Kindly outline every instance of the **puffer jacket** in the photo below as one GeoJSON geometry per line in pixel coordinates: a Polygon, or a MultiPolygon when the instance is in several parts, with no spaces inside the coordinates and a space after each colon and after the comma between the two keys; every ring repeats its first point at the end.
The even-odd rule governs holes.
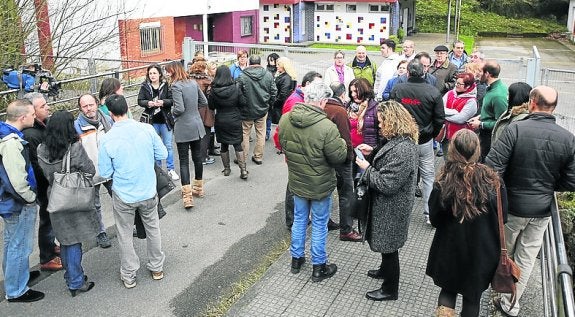
{"type": "Polygon", "coordinates": [[[323,199],[332,193],[336,186],[336,176],[334,167],[344,162],[347,156],[347,146],[345,140],[340,137],[340,133],[336,125],[328,119],[324,111],[312,105],[298,103],[290,112],[282,117],[279,124],[279,139],[287,161],[289,173],[288,182],[289,190],[299,197],[315,200],[323,199]]]}
{"type": "Polygon", "coordinates": [[[529,115],[526,119],[511,123],[493,145],[484,162],[502,175],[507,189],[509,208],[509,213],[517,217],[534,218],[550,216],[551,212],[550,206],[554,196],[554,191],[575,191],[575,135],[556,124],[554,115],[538,112],[529,115]]]}
{"type": "Polygon", "coordinates": [[[258,65],[245,68],[242,74],[238,77],[237,81],[240,89],[241,118],[246,121],[255,120],[264,117],[275,100],[277,95],[277,88],[273,76],[264,68],[258,65]]]}
{"type": "Polygon", "coordinates": [[[444,123],[445,114],[444,109],[442,96],[436,88],[426,83],[423,78],[418,78],[410,77],[407,83],[402,83],[396,84],[391,93],[391,99],[400,102],[411,113],[419,127],[419,144],[423,144],[436,137],[444,123]]]}

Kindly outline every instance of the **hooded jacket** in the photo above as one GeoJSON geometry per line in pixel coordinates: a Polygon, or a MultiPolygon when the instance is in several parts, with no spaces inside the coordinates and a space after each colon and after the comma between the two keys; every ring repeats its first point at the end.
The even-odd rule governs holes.
{"type": "Polygon", "coordinates": [[[328,119],[325,112],[319,108],[308,104],[298,103],[290,112],[282,117],[279,124],[279,137],[282,148],[286,156],[289,171],[288,184],[289,190],[299,197],[315,200],[323,199],[332,193],[336,186],[336,176],[334,167],[344,162],[347,156],[347,146],[345,140],[340,137],[340,133],[336,125],[328,119]]]}
{"type": "Polygon", "coordinates": [[[258,65],[254,65],[244,69],[243,73],[239,76],[237,80],[240,90],[240,94],[241,116],[242,120],[247,121],[259,119],[265,116],[268,112],[270,106],[273,105],[277,95],[277,88],[273,76],[264,68],[258,65]]]}
{"type": "Polygon", "coordinates": [[[28,152],[28,142],[23,139],[23,134],[16,128],[4,122],[0,122],[0,216],[5,217],[10,217],[12,213],[20,211],[24,204],[34,203],[36,198],[36,181],[29,157],[28,152]]]}

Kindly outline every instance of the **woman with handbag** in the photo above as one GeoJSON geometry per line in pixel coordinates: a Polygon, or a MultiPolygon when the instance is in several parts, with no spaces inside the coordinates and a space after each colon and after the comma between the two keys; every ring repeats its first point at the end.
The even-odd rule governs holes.
{"type": "Polygon", "coordinates": [[[201,147],[201,140],[206,135],[206,131],[198,110],[200,106],[207,108],[207,100],[196,81],[189,79],[181,63],[174,61],[166,66],[165,71],[171,83],[173,104],[172,109],[172,114],[175,120],[174,133],[174,137],[180,162],[180,173],[182,188],[182,195],[184,208],[188,209],[194,207],[193,198],[193,192],[202,196],[204,195],[203,184],[203,169],[201,147]],[[189,165],[190,149],[194,167],[194,179],[192,188],[190,177],[190,169],[189,165]]]}
{"type": "MultiPolygon", "coordinates": [[[[138,104],[145,109],[139,121],[151,124],[161,138],[168,151],[168,156],[166,160],[166,166],[168,171],[168,175],[174,180],[179,180],[179,177],[174,168],[173,148],[172,144],[174,121],[171,113],[172,101],[171,91],[164,79],[160,65],[154,64],[147,67],[146,79],[142,84],[138,96],[138,104]]],[[[161,166],[161,161],[156,162],[161,166]]]]}
{"type": "Polygon", "coordinates": [[[384,279],[381,287],[365,294],[367,298],[374,301],[397,300],[399,288],[400,268],[398,251],[405,243],[407,239],[410,215],[413,208],[418,164],[418,127],[412,116],[402,105],[395,101],[381,102],[377,107],[377,113],[381,137],[385,140],[383,144],[375,148],[366,144],[360,144],[358,148],[366,158],[365,160],[358,156],[355,161],[358,166],[365,171],[358,185],[367,184],[371,201],[369,206],[365,236],[372,251],[381,253],[382,259],[378,269],[368,271],[367,276],[376,279],[384,279]]]}
{"type": "Polygon", "coordinates": [[[426,272],[441,289],[438,300],[437,316],[455,316],[456,294],[463,294],[462,317],[479,316],[480,300],[483,291],[488,288],[498,264],[500,249],[497,209],[497,189],[501,188],[503,211],[505,215],[507,203],[503,185],[498,176],[492,169],[478,162],[481,154],[478,136],[472,131],[465,128],[455,133],[450,143],[447,161],[438,176],[429,200],[431,224],[437,229],[429,253],[426,272]]]}
{"type": "MultiPolygon", "coordinates": [[[[219,156],[220,154],[215,147],[215,133],[211,131],[215,121],[215,113],[207,106],[199,106],[199,112],[207,134],[202,139],[202,147],[201,152],[204,165],[215,163],[215,159],[208,155],[219,156]]],[[[208,75],[207,63],[205,59],[198,59],[188,68],[190,78],[196,82],[206,97],[210,89],[213,78],[208,75]]]]}
{"type": "MultiPolygon", "coordinates": [[[[51,193],[54,183],[54,173],[69,168],[70,172],[78,172],[89,174],[90,179],[95,173],[95,167],[80,142],[74,126],[74,119],[71,113],[63,110],[53,113],[47,125],[45,141],[39,145],[37,150],[39,164],[50,185],[48,192],[50,198],[49,211],[54,233],[60,244],[62,264],[65,270],[64,278],[72,296],[91,290],[94,286],[94,282],[89,281],[82,267],[82,242],[90,240],[99,233],[99,223],[93,201],[84,210],[78,210],[55,212],[51,210],[50,205],[70,205],[71,201],[59,202],[51,201],[56,198],[51,193]]],[[[90,187],[91,192],[94,192],[94,188],[90,187]]]]}
{"type": "Polygon", "coordinates": [[[470,73],[461,73],[456,76],[456,80],[455,87],[447,92],[443,97],[445,116],[445,124],[443,129],[440,133],[440,135],[443,133],[442,139],[437,141],[441,142],[442,151],[444,152],[444,160],[447,160],[449,141],[458,130],[468,128],[467,121],[473,117],[477,111],[477,90],[475,82],[474,75],[470,73]]]}

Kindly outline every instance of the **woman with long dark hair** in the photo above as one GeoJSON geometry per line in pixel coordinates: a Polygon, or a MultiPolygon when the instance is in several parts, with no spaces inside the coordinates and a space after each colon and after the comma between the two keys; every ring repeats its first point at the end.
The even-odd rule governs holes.
{"type": "Polygon", "coordinates": [[[246,163],[241,144],[243,139],[243,133],[240,110],[239,99],[239,91],[228,67],[223,64],[217,68],[215,76],[212,82],[211,91],[208,97],[208,104],[211,109],[216,110],[215,125],[216,136],[221,145],[220,153],[224,169],[222,172],[225,176],[229,176],[231,172],[230,163],[229,147],[231,144],[234,148],[240,169],[240,178],[247,179],[248,175],[246,167],[246,163]]]}
{"type": "Polygon", "coordinates": [[[373,147],[367,144],[360,144],[358,147],[368,160],[357,157],[355,162],[364,172],[359,184],[367,184],[371,198],[370,211],[367,217],[365,236],[372,251],[381,253],[381,263],[378,269],[368,271],[367,276],[376,279],[383,279],[382,287],[366,293],[366,297],[371,300],[378,301],[397,300],[399,292],[400,266],[399,261],[399,249],[406,243],[408,231],[410,215],[413,208],[418,164],[418,127],[410,113],[399,103],[395,101],[388,101],[378,104],[377,111],[378,119],[381,137],[386,140],[381,146],[373,147]]]}
{"type": "MultiPolygon", "coordinates": [[[[164,79],[161,67],[154,63],[147,68],[146,79],[142,84],[138,96],[138,104],[144,108],[144,113],[148,118],[147,123],[151,124],[161,138],[168,151],[168,156],[166,160],[166,166],[168,171],[168,175],[174,180],[180,180],[174,169],[173,149],[172,144],[174,121],[171,112],[172,102],[171,91],[164,79]]],[[[161,165],[161,161],[157,161],[158,165],[161,165]]]]}
{"type": "Polygon", "coordinates": [[[206,135],[206,131],[198,110],[199,106],[207,106],[207,100],[195,80],[190,80],[181,63],[177,62],[172,62],[165,67],[166,73],[171,83],[173,104],[172,109],[172,114],[175,120],[174,133],[174,137],[177,147],[178,155],[180,162],[180,175],[181,179],[183,204],[186,209],[194,207],[193,198],[193,194],[204,197],[203,180],[203,169],[201,147],[201,140],[206,135]],[[190,183],[189,156],[190,149],[195,171],[193,185],[193,189],[190,183]]]}
{"type": "Polygon", "coordinates": [[[373,88],[366,79],[362,78],[352,80],[349,86],[349,95],[348,116],[350,120],[352,144],[355,148],[358,144],[364,143],[372,147],[376,147],[378,138],[377,115],[377,102],[374,98],[374,93],[373,88]]]}
{"type": "Polygon", "coordinates": [[[110,77],[104,79],[101,84],[98,96],[100,103],[99,109],[106,115],[110,116],[110,113],[105,103],[107,97],[113,94],[123,95],[123,86],[121,82],[116,78],[110,77]]]}
{"type": "MultiPolygon", "coordinates": [[[[90,240],[99,233],[99,223],[95,208],[88,210],[80,210],[63,213],[49,213],[54,233],[60,244],[62,264],[65,270],[64,278],[72,296],[88,291],[93,288],[94,282],[88,281],[81,264],[82,260],[82,242],[90,240]]],[[[70,112],[60,110],[54,113],[48,122],[46,132],[45,141],[38,146],[38,162],[50,185],[49,194],[54,180],[54,172],[62,171],[66,153],[70,153],[70,172],[81,172],[92,175],[96,172],[95,168],[80,142],[74,126],[74,118],[70,112]]]]}
{"type": "Polygon", "coordinates": [[[429,253],[426,272],[441,289],[438,300],[437,316],[455,316],[455,309],[457,294],[463,295],[462,317],[478,316],[481,295],[492,279],[498,263],[500,251],[497,210],[497,188],[501,188],[503,210],[505,218],[507,202],[505,191],[498,175],[490,168],[478,162],[481,154],[478,136],[472,130],[462,129],[454,135],[449,146],[447,159],[436,180],[429,200],[431,225],[436,228],[435,235],[429,253]]]}

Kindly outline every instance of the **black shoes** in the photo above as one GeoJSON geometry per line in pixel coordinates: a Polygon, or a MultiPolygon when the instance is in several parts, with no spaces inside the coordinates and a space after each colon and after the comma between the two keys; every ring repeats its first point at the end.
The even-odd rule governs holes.
{"type": "Polygon", "coordinates": [[[107,232],[101,232],[97,237],[97,243],[100,248],[107,248],[111,247],[111,242],[108,237],[106,233],[107,232]]]}
{"type": "Polygon", "coordinates": [[[371,278],[378,279],[384,279],[384,274],[382,270],[381,271],[381,267],[380,269],[370,270],[367,272],[367,276],[371,278]]]}
{"type": "Polygon", "coordinates": [[[340,224],[335,222],[330,218],[328,222],[327,228],[328,226],[328,231],[331,231],[340,229],[340,224]]]}
{"type": "Polygon", "coordinates": [[[295,258],[292,257],[291,268],[291,273],[294,274],[298,274],[300,271],[302,266],[305,262],[305,257],[295,258]]]}
{"type": "Polygon", "coordinates": [[[22,295],[16,298],[8,299],[8,302],[33,302],[38,301],[44,298],[45,294],[41,292],[32,290],[33,289],[30,289],[22,295]]]}
{"type": "Polygon", "coordinates": [[[337,266],[334,264],[324,264],[326,263],[318,265],[313,265],[312,281],[315,282],[319,282],[325,279],[332,277],[337,271],[337,266]]]}
{"type": "Polygon", "coordinates": [[[371,291],[366,293],[366,298],[374,301],[378,301],[397,300],[398,298],[398,293],[396,290],[395,292],[391,291],[385,290],[383,286],[381,286],[383,287],[373,291],[371,291]]]}
{"type": "MultiPolygon", "coordinates": [[[[77,296],[80,293],[88,292],[89,291],[94,287],[95,283],[93,282],[87,282],[85,281],[83,285],[78,289],[70,289],[70,292],[72,296],[73,297],[77,296]]],[[[85,278],[86,280],[86,277],[85,278]]]]}

